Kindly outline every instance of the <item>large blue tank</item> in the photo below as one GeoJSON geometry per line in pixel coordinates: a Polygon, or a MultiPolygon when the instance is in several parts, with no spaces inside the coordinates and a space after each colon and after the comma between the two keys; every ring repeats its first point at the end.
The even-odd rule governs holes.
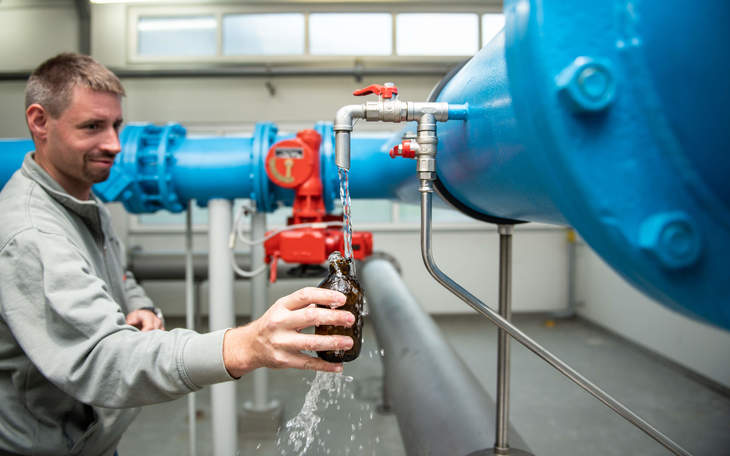
{"type": "Polygon", "coordinates": [[[505,2],[506,28],[444,85],[436,100],[470,105],[469,121],[451,121],[439,127],[438,178],[449,199],[475,213],[514,219],[571,224],[602,257],[637,288],[670,307],[730,329],[730,192],[730,114],[730,84],[726,81],[730,68],[730,4],[724,1],[697,2],[690,5],[674,0],[661,2],[607,1],[543,1],[509,0],[505,2]]]}

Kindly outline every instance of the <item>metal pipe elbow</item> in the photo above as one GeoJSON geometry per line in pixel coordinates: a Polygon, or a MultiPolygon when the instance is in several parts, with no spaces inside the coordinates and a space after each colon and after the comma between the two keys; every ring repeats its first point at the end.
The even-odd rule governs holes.
{"type": "Polygon", "coordinates": [[[335,132],[346,131],[352,131],[354,119],[360,118],[364,118],[365,113],[365,109],[363,105],[346,105],[339,109],[336,114],[333,128],[335,132]]]}

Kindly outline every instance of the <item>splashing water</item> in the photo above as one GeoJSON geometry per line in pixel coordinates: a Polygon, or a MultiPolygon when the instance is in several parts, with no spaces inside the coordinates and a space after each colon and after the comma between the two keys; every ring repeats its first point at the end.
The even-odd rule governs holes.
{"type": "MultiPolygon", "coordinates": [[[[305,397],[305,401],[299,414],[286,423],[285,430],[288,434],[287,445],[281,449],[281,455],[290,454],[286,447],[290,448],[300,456],[304,455],[314,441],[319,432],[317,426],[322,418],[317,414],[320,395],[323,391],[327,393],[329,397],[324,403],[324,408],[329,408],[343,393],[345,383],[351,382],[354,378],[338,373],[317,372],[309,390],[305,397]]],[[[280,447],[282,443],[281,438],[276,442],[280,447]]]]}
{"type": "Polygon", "coordinates": [[[339,167],[340,194],[343,210],[343,216],[344,254],[345,258],[350,259],[352,258],[352,237],[351,214],[351,201],[349,191],[348,170],[339,167]]]}

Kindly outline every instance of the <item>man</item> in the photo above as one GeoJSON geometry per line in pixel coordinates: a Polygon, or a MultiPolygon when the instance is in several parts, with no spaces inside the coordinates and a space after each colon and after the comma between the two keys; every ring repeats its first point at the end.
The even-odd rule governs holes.
{"type": "Polygon", "coordinates": [[[304,354],[302,350],[346,350],[352,346],[352,338],[341,336],[321,336],[298,333],[301,329],[318,324],[352,325],[355,316],[343,310],[317,308],[314,303],[341,305],[346,298],[338,292],[309,287],[277,300],[261,318],[243,327],[202,334],[183,329],[165,331],[148,298],[129,273],[124,271],[121,245],[110,224],[109,212],[91,192],[92,185],[107,178],[120,145],[118,135],[122,122],[121,97],[125,94],[118,77],[89,57],[76,54],[61,54],[40,65],[32,74],[26,86],[26,120],[36,147],[0,193],[0,356],[0,454],[49,455],[112,455],[123,432],[138,412],[137,406],[170,400],[210,384],[231,380],[259,367],[315,369],[338,372],[343,368],[304,354]]]}

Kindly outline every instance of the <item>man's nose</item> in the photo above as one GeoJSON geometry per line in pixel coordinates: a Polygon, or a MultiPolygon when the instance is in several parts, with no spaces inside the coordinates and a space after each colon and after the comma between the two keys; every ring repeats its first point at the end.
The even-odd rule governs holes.
{"type": "Polygon", "coordinates": [[[118,131],[114,128],[109,128],[105,136],[102,144],[102,148],[105,152],[110,153],[116,155],[121,151],[121,145],[119,139],[119,135],[118,131]]]}

